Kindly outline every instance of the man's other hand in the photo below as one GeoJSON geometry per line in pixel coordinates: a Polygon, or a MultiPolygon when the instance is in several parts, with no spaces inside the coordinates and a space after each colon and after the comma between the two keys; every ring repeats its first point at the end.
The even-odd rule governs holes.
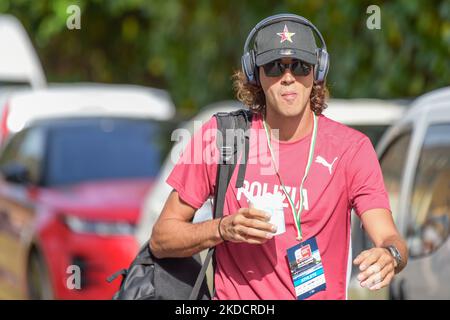
{"type": "Polygon", "coordinates": [[[395,275],[396,261],[387,248],[373,248],[362,252],[354,259],[353,263],[359,266],[360,273],[358,274],[357,278],[360,283],[361,287],[365,287],[371,290],[378,290],[389,285],[395,275]]]}

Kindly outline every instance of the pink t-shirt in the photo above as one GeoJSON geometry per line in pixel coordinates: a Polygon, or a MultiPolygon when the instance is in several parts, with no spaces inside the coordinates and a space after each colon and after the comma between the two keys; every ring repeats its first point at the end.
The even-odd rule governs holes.
{"type": "MultiPolygon", "coordinates": [[[[308,299],[346,299],[346,285],[349,254],[351,208],[359,215],[370,209],[383,208],[390,210],[389,202],[376,154],[368,137],[357,131],[321,115],[318,120],[318,130],[313,161],[307,178],[304,184],[304,209],[301,216],[303,240],[315,237],[321,254],[327,289],[313,295],[308,299]]],[[[296,299],[286,255],[287,249],[297,244],[297,233],[291,208],[285,197],[284,208],[286,232],[273,238],[262,245],[226,242],[216,246],[215,299],[296,299]]],[[[214,194],[218,154],[215,139],[217,124],[214,116],[194,136],[167,180],[168,184],[178,191],[180,198],[197,209],[214,194]]],[[[253,120],[250,138],[250,151],[243,187],[255,196],[267,192],[281,192],[280,182],[273,168],[260,115],[256,115],[253,120]]],[[[281,177],[297,208],[299,207],[299,191],[307,160],[311,138],[311,134],[295,142],[272,141],[281,177]]],[[[238,170],[237,166],[225,196],[224,215],[234,214],[242,207],[248,207],[248,202],[241,190],[235,187],[238,170]]]]}

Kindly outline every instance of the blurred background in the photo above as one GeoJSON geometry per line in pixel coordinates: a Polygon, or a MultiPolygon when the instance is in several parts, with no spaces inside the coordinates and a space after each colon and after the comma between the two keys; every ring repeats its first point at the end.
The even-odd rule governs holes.
{"type": "Polygon", "coordinates": [[[243,44],[251,28],[264,17],[281,12],[293,12],[303,15],[315,24],[324,35],[331,58],[332,67],[327,82],[333,97],[346,98],[370,97],[375,98],[395,98],[414,97],[433,89],[448,85],[450,66],[448,62],[450,39],[450,5],[448,1],[344,1],[266,1],[185,1],[173,0],[155,1],[135,0],[113,1],[102,0],[80,1],[52,1],[0,0],[0,12],[13,14],[21,21],[29,34],[41,60],[49,82],[82,81],[141,84],[166,89],[171,93],[179,112],[191,114],[208,103],[233,97],[230,79],[232,71],[240,67],[243,44]],[[81,9],[81,29],[69,30],[65,23],[70,15],[65,10],[74,3],[81,9]],[[368,29],[366,25],[369,15],[365,12],[370,5],[378,5],[380,9],[381,29],[368,29]]]}
{"type": "MultiPolygon", "coordinates": [[[[331,66],[327,81],[331,96],[325,115],[368,134],[378,153],[397,226],[410,245],[410,264],[388,289],[373,293],[359,287],[353,275],[348,277],[349,299],[450,299],[450,240],[450,103],[450,1],[424,1],[401,0],[393,1],[264,1],[92,0],[88,1],[44,0],[0,0],[0,174],[0,299],[110,299],[120,283],[119,278],[109,285],[104,279],[118,270],[127,267],[141,245],[145,242],[170,190],[164,181],[173,166],[170,150],[174,145],[173,130],[181,127],[193,132],[193,119],[207,121],[215,112],[235,110],[242,106],[234,100],[231,76],[239,68],[245,39],[255,24],[269,15],[286,12],[302,15],[314,23],[324,36],[331,59],[331,66]]],[[[359,220],[352,219],[352,247],[354,256],[372,245],[359,226],[359,220]]],[[[195,222],[212,217],[209,202],[197,212],[195,222]]]]}

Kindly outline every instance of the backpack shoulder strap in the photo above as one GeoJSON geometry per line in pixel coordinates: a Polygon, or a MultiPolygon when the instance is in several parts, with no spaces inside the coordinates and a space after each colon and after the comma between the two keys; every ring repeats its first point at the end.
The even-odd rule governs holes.
{"type": "Polygon", "coordinates": [[[225,197],[226,192],[240,154],[244,152],[239,168],[238,177],[236,184],[237,189],[242,187],[244,178],[249,151],[249,134],[248,130],[251,126],[252,114],[250,110],[242,109],[236,111],[227,113],[222,112],[216,113],[218,135],[217,144],[220,156],[218,166],[214,199],[214,218],[222,217],[225,197]]]}
{"type": "MultiPolygon", "coordinates": [[[[218,218],[223,216],[223,211],[225,196],[226,192],[238,159],[240,149],[244,148],[244,155],[240,164],[236,186],[238,188],[242,186],[249,152],[249,134],[248,130],[251,124],[252,114],[250,110],[242,109],[230,113],[222,112],[216,113],[218,136],[224,139],[217,139],[217,145],[220,157],[217,171],[214,201],[213,218],[218,218]],[[236,134],[230,135],[226,134],[229,129],[234,130],[236,134]]],[[[193,300],[197,299],[199,290],[205,276],[207,268],[211,259],[215,256],[215,248],[213,247],[208,250],[207,255],[190,296],[188,300],[193,300]]],[[[215,266],[215,259],[213,259],[213,266],[215,266]]]]}

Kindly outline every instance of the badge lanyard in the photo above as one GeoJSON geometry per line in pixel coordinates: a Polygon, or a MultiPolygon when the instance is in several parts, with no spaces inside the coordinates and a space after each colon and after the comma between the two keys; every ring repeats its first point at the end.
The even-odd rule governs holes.
{"type": "Polygon", "coordinates": [[[282,189],[286,196],[290,205],[292,211],[298,234],[297,240],[302,241],[301,218],[301,213],[303,209],[303,193],[302,195],[303,185],[309,172],[313,159],[316,140],[317,134],[317,117],[313,112],[313,132],[309,150],[308,161],[305,170],[303,178],[301,182],[299,193],[300,193],[300,204],[298,212],[296,211],[294,202],[288,193],[277,168],[272,149],[270,136],[264,117],[263,121],[263,125],[266,133],[267,141],[268,146],[274,168],[277,176],[280,182],[282,189]]]}

